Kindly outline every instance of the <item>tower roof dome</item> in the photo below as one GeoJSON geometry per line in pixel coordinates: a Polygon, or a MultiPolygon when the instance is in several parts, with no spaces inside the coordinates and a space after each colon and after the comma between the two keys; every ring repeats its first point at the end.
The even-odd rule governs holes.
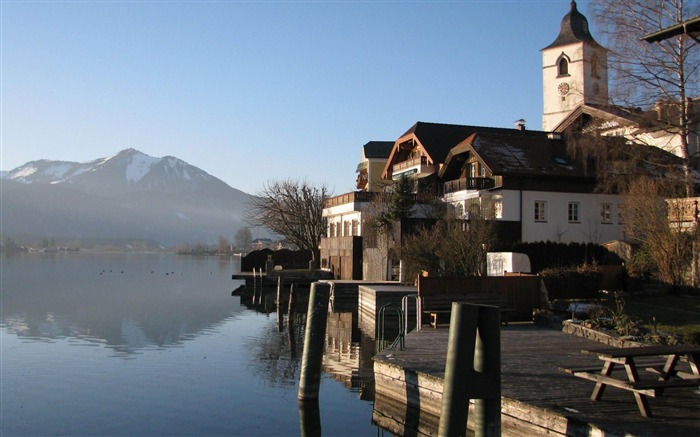
{"type": "Polygon", "coordinates": [[[561,24],[561,29],[557,38],[549,45],[544,49],[566,45],[578,42],[589,42],[598,45],[589,31],[588,21],[585,16],[578,11],[575,1],[571,0],[571,8],[568,14],[563,17],[561,24]]]}

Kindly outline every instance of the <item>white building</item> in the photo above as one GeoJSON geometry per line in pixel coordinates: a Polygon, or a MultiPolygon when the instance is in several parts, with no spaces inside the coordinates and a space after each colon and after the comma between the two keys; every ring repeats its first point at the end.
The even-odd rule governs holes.
{"type": "MultiPolygon", "coordinates": [[[[656,147],[678,156],[682,156],[680,136],[676,129],[663,126],[664,120],[675,119],[673,106],[659,101],[649,110],[614,106],[609,103],[607,49],[598,44],[590,33],[587,19],[577,10],[576,2],[572,0],[570,12],[563,17],[559,34],[553,42],[542,50],[543,74],[543,130],[563,133],[570,129],[610,136],[620,136],[639,144],[656,147]]],[[[700,162],[698,154],[700,140],[697,134],[700,123],[696,123],[689,133],[688,148],[689,158],[700,169],[700,162]]],[[[689,99],[689,107],[692,115],[697,111],[697,99],[689,99]]]]}
{"type": "MultiPolygon", "coordinates": [[[[582,128],[583,122],[595,117],[603,120],[610,130],[609,135],[626,135],[630,132],[639,132],[640,126],[623,109],[608,107],[608,77],[607,50],[596,42],[590,32],[587,21],[572,0],[570,12],[562,19],[559,36],[542,50],[543,68],[543,131],[528,131],[522,123],[514,129],[418,122],[392,142],[369,142],[364,147],[358,168],[357,191],[337,196],[327,201],[323,214],[328,222],[328,232],[321,244],[322,264],[344,279],[360,279],[362,271],[356,264],[362,264],[362,212],[371,200],[372,195],[404,174],[414,181],[421,194],[440,198],[458,207],[467,220],[471,204],[478,204],[496,224],[497,235],[502,242],[535,242],[539,241],[597,243],[623,239],[621,217],[621,197],[617,194],[601,194],[596,191],[595,166],[570,157],[563,133],[571,126],[582,128]]],[[[629,171],[636,171],[635,163],[621,165],[629,171]]],[[[645,132],[659,143],[663,140],[653,132],[645,132]]],[[[381,270],[388,271],[392,267],[387,264],[381,270]]]]}
{"type": "Polygon", "coordinates": [[[608,79],[607,50],[596,42],[590,32],[587,19],[577,9],[575,1],[571,1],[571,11],[562,20],[559,35],[553,42],[542,50],[543,66],[543,131],[552,131],[570,113],[582,104],[608,104],[608,79]]]}

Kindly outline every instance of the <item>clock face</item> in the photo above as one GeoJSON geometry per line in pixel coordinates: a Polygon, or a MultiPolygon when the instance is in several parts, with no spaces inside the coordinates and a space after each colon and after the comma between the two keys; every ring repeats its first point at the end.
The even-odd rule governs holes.
{"type": "Polygon", "coordinates": [[[570,89],[568,84],[569,83],[563,82],[558,85],[558,92],[562,95],[567,95],[570,89]]]}

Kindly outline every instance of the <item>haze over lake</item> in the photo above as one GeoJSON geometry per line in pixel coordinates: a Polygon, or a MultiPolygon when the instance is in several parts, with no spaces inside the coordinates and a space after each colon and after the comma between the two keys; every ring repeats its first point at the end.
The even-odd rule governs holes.
{"type": "MultiPolygon", "coordinates": [[[[239,259],[151,254],[24,253],[0,256],[1,280],[0,337],[1,347],[0,435],[295,435],[300,433],[300,413],[297,397],[299,359],[302,353],[290,354],[288,332],[279,332],[275,314],[263,314],[247,308],[230,292],[239,285],[231,281],[231,274],[239,270],[239,259]]],[[[319,399],[322,435],[377,435],[377,430],[371,423],[372,405],[332,378],[324,374],[319,399]]]]}

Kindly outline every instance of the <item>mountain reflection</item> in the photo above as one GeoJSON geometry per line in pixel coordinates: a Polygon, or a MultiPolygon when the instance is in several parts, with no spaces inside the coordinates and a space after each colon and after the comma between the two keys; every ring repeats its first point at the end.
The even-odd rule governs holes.
{"type": "Polygon", "coordinates": [[[3,327],[21,337],[36,341],[54,341],[58,339],[80,340],[77,344],[101,344],[113,349],[118,355],[133,354],[145,349],[177,347],[187,340],[211,331],[241,311],[239,301],[230,297],[230,290],[236,286],[229,276],[240,267],[237,259],[212,257],[202,258],[156,254],[25,254],[2,256],[2,268],[0,321],[3,327]]]}

